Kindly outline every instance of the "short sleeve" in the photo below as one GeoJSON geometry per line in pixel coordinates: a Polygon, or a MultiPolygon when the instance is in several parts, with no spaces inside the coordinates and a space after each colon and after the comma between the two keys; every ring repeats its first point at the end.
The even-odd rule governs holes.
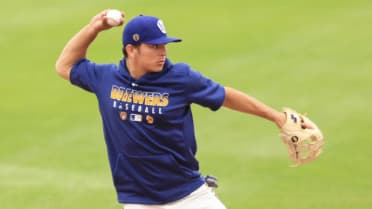
{"type": "Polygon", "coordinates": [[[219,109],[223,104],[225,96],[225,90],[223,86],[215,82],[210,79],[205,77],[198,72],[190,69],[188,76],[189,83],[187,89],[187,97],[190,103],[195,103],[201,105],[205,107],[209,107],[210,109],[215,110],[219,109]]]}
{"type": "Polygon", "coordinates": [[[98,68],[96,63],[90,62],[90,61],[86,59],[82,59],[73,66],[70,75],[70,82],[74,85],[78,86],[83,89],[90,92],[96,92],[96,87],[98,82],[99,76],[99,68],[98,68]]]}

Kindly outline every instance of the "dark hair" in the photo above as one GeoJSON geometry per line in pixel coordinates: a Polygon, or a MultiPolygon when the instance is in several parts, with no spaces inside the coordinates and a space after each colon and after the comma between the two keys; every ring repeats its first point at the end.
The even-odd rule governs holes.
{"type": "Polygon", "coordinates": [[[122,52],[125,58],[127,57],[127,53],[125,49],[125,46],[122,47],[122,52]]]}
{"type": "MultiPolygon", "coordinates": [[[[125,58],[128,56],[128,55],[125,49],[125,46],[122,47],[122,52],[125,58]]],[[[142,44],[140,43],[133,45],[136,49],[137,48],[142,44]]]]}

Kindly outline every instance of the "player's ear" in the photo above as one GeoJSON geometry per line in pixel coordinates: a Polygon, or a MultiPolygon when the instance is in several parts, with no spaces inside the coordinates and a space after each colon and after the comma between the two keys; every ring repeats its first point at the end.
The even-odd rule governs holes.
{"type": "Polygon", "coordinates": [[[131,53],[132,54],[135,47],[134,45],[128,44],[122,47],[122,52],[124,56],[124,57],[128,57],[131,53]]]}
{"type": "Polygon", "coordinates": [[[123,49],[124,52],[122,53],[126,53],[124,54],[128,57],[134,54],[137,49],[139,49],[139,46],[141,45],[137,45],[127,44],[123,49]]]}

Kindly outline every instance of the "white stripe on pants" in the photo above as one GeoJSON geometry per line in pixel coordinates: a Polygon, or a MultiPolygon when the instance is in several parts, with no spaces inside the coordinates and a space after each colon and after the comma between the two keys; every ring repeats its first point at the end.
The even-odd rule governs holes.
{"type": "Polygon", "coordinates": [[[161,205],[155,205],[133,204],[124,204],[124,208],[122,209],[226,209],[226,208],[223,204],[218,198],[214,192],[211,188],[204,184],[199,188],[187,196],[179,200],[165,204],[161,205]]]}

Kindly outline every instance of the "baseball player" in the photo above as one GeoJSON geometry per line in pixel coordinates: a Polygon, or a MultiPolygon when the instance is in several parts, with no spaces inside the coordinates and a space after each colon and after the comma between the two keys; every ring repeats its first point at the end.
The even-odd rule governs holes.
{"type": "Polygon", "coordinates": [[[199,171],[199,166],[195,155],[197,150],[192,113],[190,105],[195,103],[215,111],[223,106],[241,112],[255,115],[273,121],[279,128],[286,122],[286,115],[239,91],[229,87],[225,87],[205,77],[185,63],[172,63],[167,57],[166,44],[174,42],[180,42],[181,39],[168,36],[163,21],[156,17],[140,15],[130,20],[126,25],[122,34],[122,46],[124,57],[116,64],[99,64],[87,59],[86,55],[89,46],[102,31],[112,28],[108,23],[105,10],[93,17],[91,21],[68,41],[56,63],[56,70],[59,75],[73,84],[96,95],[98,101],[113,181],[117,194],[118,201],[124,204],[124,209],[222,209],[226,208],[207,184],[199,171]]]}

